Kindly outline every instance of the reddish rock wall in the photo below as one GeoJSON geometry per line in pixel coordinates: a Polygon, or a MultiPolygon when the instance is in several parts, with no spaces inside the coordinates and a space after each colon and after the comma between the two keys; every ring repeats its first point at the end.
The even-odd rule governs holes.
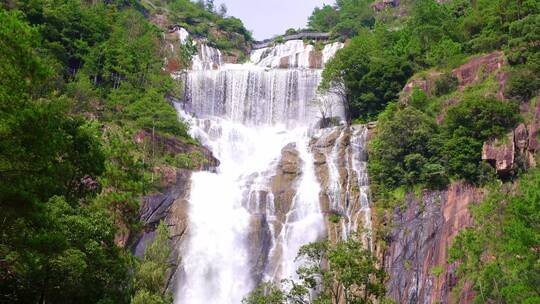
{"type": "Polygon", "coordinates": [[[507,63],[503,51],[497,51],[492,53],[474,58],[470,60],[465,64],[457,68],[452,71],[453,75],[458,78],[459,85],[462,90],[465,86],[485,80],[487,76],[499,70],[503,66],[507,63]]]}
{"type": "MultiPolygon", "coordinates": [[[[447,262],[447,251],[451,246],[454,238],[460,230],[470,225],[472,221],[469,211],[470,204],[479,201],[483,192],[471,186],[462,184],[452,184],[447,191],[427,191],[423,193],[421,200],[409,195],[404,204],[404,209],[395,208],[392,218],[392,227],[389,239],[389,245],[384,257],[384,265],[390,276],[387,293],[389,297],[400,303],[453,303],[451,289],[458,283],[455,272],[456,266],[447,262]],[[443,273],[436,272],[439,267],[443,273]]],[[[460,295],[459,303],[469,303],[474,295],[470,291],[460,295]]]]}

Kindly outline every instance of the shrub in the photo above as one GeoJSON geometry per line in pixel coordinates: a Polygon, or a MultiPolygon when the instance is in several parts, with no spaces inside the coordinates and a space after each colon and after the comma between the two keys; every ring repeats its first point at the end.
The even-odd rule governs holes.
{"type": "Polygon", "coordinates": [[[505,91],[505,95],[510,98],[515,99],[521,102],[526,102],[539,93],[540,87],[540,77],[528,68],[522,68],[512,73],[508,79],[507,86],[505,91]]]}
{"type": "Polygon", "coordinates": [[[424,167],[428,164],[433,156],[433,152],[430,143],[437,133],[437,127],[433,119],[417,109],[410,107],[403,109],[399,109],[395,106],[391,106],[380,116],[377,135],[372,141],[370,147],[371,157],[368,166],[370,176],[376,184],[384,185],[391,189],[403,185],[413,185],[422,181],[424,167]]]}
{"type": "Polygon", "coordinates": [[[458,79],[451,73],[446,73],[442,75],[435,82],[435,92],[436,96],[442,96],[447,94],[455,90],[458,86],[458,79]]]}
{"type": "Polygon", "coordinates": [[[505,135],[508,130],[516,125],[520,120],[517,104],[502,102],[494,98],[490,98],[474,96],[469,96],[462,102],[449,108],[443,126],[442,143],[442,148],[439,152],[450,174],[457,178],[463,178],[470,182],[481,185],[490,180],[493,173],[493,168],[488,168],[485,163],[481,162],[481,151],[483,143],[487,140],[505,135]]]}

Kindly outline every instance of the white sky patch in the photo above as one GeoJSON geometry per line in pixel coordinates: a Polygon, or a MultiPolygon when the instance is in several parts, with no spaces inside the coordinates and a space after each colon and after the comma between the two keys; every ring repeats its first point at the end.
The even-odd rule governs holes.
{"type": "Polygon", "coordinates": [[[215,5],[217,9],[221,3],[225,3],[228,9],[228,15],[240,18],[244,23],[247,29],[252,31],[253,35],[256,40],[261,40],[273,37],[273,36],[283,34],[288,28],[302,28],[306,26],[308,17],[310,16],[314,8],[318,6],[320,7],[324,4],[333,4],[334,0],[216,0],[215,5]]]}

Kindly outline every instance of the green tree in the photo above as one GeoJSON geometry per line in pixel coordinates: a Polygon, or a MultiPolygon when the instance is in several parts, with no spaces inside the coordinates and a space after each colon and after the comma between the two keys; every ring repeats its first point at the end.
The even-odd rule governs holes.
{"type": "Polygon", "coordinates": [[[263,283],[253,291],[245,298],[242,300],[242,304],[282,304],[286,303],[286,296],[284,292],[277,286],[271,283],[263,283]]]}
{"type": "Polygon", "coordinates": [[[2,224],[2,235],[0,247],[0,256],[3,262],[0,268],[0,276],[3,280],[0,295],[1,302],[37,303],[65,303],[69,302],[86,303],[96,303],[100,301],[119,303],[126,303],[129,292],[127,271],[130,263],[121,249],[114,244],[114,236],[116,228],[108,216],[101,210],[90,207],[72,207],[61,197],[53,197],[48,201],[37,205],[37,210],[31,214],[20,218],[12,224],[2,224]]]}
{"type": "Polygon", "coordinates": [[[135,284],[136,292],[131,301],[132,304],[145,303],[154,303],[158,304],[172,303],[172,296],[166,291],[167,277],[168,271],[172,266],[169,259],[170,258],[171,250],[169,243],[169,234],[168,229],[165,223],[161,222],[157,227],[155,239],[146,249],[143,261],[137,265],[135,277],[135,284]]]}
{"type": "Polygon", "coordinates": [[[152,130],[171,134],[186,138],[189,137],[185,125],[180,122],[174,108],[164,99],[162,95],[155,91],[150,91],[146,93],[139,99],[126,108],[126,116],[131,120],[135,122],[138,127],[152,132],[152,130]]]}
{"type": "Polygon", "coordinates": [[[476,302],[517,303],[538,303],[540,299],[540,268],[538,250],[540,243],[540,206],[539,202],[540,176],[539,171],[535,170],[519,179],[518,187],[514,189],[510,186],[493,188],[491,193],[479,204],[472,207],[474,226],[461,231],[456,238],[452,247],[449,252],[450,262],[459,261],[458,274],[461,282],[467,281],[473,284],[476,302]]]}
{"type": "Polygon", "coordinates": [[[465,98],[462,102],[449,108],[442,126],[441,148],[439,152],[443,161],[447,168],[450,175],[459,178],[463,178],[472,183],[482,184],[490,174],[487,166],[481,162],[481,156],[482,146],[485,141],[503,136],[520,121],[517,104],[502,102],[492,97],[487,97],[471,95],[465,98]]]}
{"type": "Polygon", "coordinates": [[[81,118],[69,116],[70,100],[52,95],[50,91],[37,92],[33,87],[33,83],[38,86],[48,82],[48,68],[34,50],[39,41],[34,30],[19,19],[16,13],[1,13],[0,21],[3,25],[0,44],[9,46],[1,50],[11,52],[0,59],[0,65],[7,69],[0,73],[3,81],[0,90],[2,99],[0,109],[0,176],[3,181],[0,186],[0,201],[4,204],[10,204],[15,208],[23,208],[31,206],[32,202],[40,200],[45,201],[54,195],[65,195],[69,200],[82,197],[85,185],[82,181],[86,176],[94,178],[103,171],[103,156],[95,128],[85,124],[81,118]],[[12,79],[19,80],[13,83],[12,79]]]}
{"type": "Polygon", "coordinates": [[[511,73],[508,79],[505,95],[520,102],[528,102],[540,92],[540,77],[532,70],[526,67],[522,67],[511,73]]]}
{"type": "Polygon", "coordinates": [[[325,32],[329,32],[337,23],[339,19],[339,14],[338,10],[334,7],[330,5],[325,5],[320,8],[316,7],[309,18],[308,24],[309,28],[318,31],[325,32]]]}
{"type": "Polygon", "coordinates": [[[399,93],[408,79],[413,73],[412,67],[405,61],[390,54],[383,56],[378,52],[380,45],[388,43],[385,36],[377,30],[377,34],[366,32],[352,39],[348,46],[337,52],[336,56],[328,62],[322,75],[323,79],[320,85],[320,90],[340,95],[343,99],[350,118],[360,118],[364,120],[372,119],[392,101],[397,99],[399,93]]]}
{"type": "MultiPolygon", "coordinates": [[[[438,164],[434,147],[433,138],[438,134],[438,128],[433,119],[414,107],[407,107],[399,110],[396,105],[391,105],[379,118],[377,132],[369,147],[371,157],[368,166],[369,174],[377,188],[383,190],[382,188],[392,189],[404,185],[410,186],[424,182],[433,182],[424,175],[429,175],[435,172],[433,165],[438,164]],[[429,166],[430,174],[426,172],[429,166]]],[[[436,184],[432,186],[442,186],[436,184]]]]}
{"type": "Polygon", "coordinates": [[[327,32],[331,32],[343,38],[352,38],[362,31],[363,28],[371,28],[375,23],[375,17],[371,8],[369,0],[337,0],[335,6],[325,5],[320,8],[316,7],[309,18],[308,24],[309,28],[318,31],[327,32]]]}
{"type": "Polygon", "coordinates": [[[384,271],[378,267],[376,259],[369,250],[365,249],[362,243],[354,237],[347,240],[341,240],[333,245],[328,241],[322,241],[311,243],[300,248],[296,259],[301,265],[297,270],[299,281],[290,280],[285,282],[285,291],[281,290],[274,285],[266,283],[249,295],[243,303],[247,304],[268,303],[293,303],[297,304],[316,303],[320,304],[333,303],[361,304],[366,303],[374,303],[384,298],[385,290],[383,281],[386,275],[384,271]]]}

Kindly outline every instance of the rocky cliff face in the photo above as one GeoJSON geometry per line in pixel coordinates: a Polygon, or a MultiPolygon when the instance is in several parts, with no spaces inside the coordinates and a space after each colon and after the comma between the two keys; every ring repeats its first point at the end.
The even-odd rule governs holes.
{"type": "MultiPolygon", "coordinates": [[[[187,228],[187,216],[190,185],[192,171],[190,170],[166,167],[162,168],[155,168],[154,170],[160,178],[161,185],[163,189],[161,192],[151,194],[142,198],[140,210],[140,219],[143,225],[143,228],[139,235],[133,237],[133,245],[132,250],[135,256],[143,257],[147,246],[154,240],[157,227],[162,220],[168,226],[170,234],[170,245],[173,251],[170,258],[173,265],[181,265],[181,259],[179,250],[186,234],[187,228]]],[[[210,151],[202,146],[183,143],[179,140],[173,137],[168,138],[155,136],[154,139],[158,144],[171,153],[190,153],[197,152],[205,159],[195,170],[212,170],[219,165],[219,161],[214,157],[210,151]]],[[[178,267],[173,267],[168,274],[168,289],[173,291],[176,286],[177,274],[178,267]]],[[[139,144],[146,140],[153,138],[151,134],[141,130],[135,134],[134,141],[139,144]]]]}
{"type": "Polygon", "coordinates": [[[502,175],[512,173],[517,169],[527,169],[536,166],[537,161],[535,156],[538,149],[538,143],[537,134],[540,121],[540,97],[538,97],[534,108],[527,104],[522,105],[522,114],[525,118],[526,123],[521,123],[513,130],[509,132],[505,141],[496,140],[485,143],[483,147],[482,159],[490,162],[495,165],[498,173],[502,175]]]}
{"type": "Polygon", "coordinates": [[[319,195],[319,200],[325,215],[328,237],[331,242],[346,238],[353,233],[360,233],[367,247],[371,245],[371,215],[367,171],[367,154],[366,147],[368,128],[362,124],[348,127],[338,127],[323,129],[312,140],[310,145],[314,155],[316,175],[321,186],[321,191],[319,195]]]}
{"type": "MultiPolygon", "coordinates": [[[[472,186],[455,182],[443,191],[425,191],[417,198],[413,193],[407,196],[401,207],[396,208],[382,220],[381,231],[385,229],[390,231],[385,240],[387,246],[386,250],[377,249],[383,259],[383,264],[390,277],[387,286],[388,296],[399,303],[471,303],[474,296],[472,289],[466,286],[461,294],[452,293],[452,288],[457,285],[456,265],[448,263],[448,250],[458,232],[473,224],[469,209],[470,205],[482,199],[483,191],[472,186]]],[[[510,132],[505,138],[484,143],[482,154],[482,159],[492,164],[501,176],[512,174],[519,168],[528,168],[536,165],[535,154],[538,150],[537,131],[540,120],[540,97],[534,108],[527,104],[522,105],[521,110],[525,122],[510,132]]],[[[458,79],[458,90],[463,91],[467,86],[481,82],[492,76],[497,84],[496,92],[490,92],[503,102],[507,101],[504,94],[508,74],[502,68],[507,62],[503,52],[499,51],[473,58],[463,65],[453,70],[452,75],[458,79]]],[[[424,91],[429,97],[435,91],[435,82],[442,73],[432,72],[423,77],[410,80],[403,90],[401,101],[405,105],[413,89],[418,88],[424,91]]],[[[437,119],[439,124],[444,120],[444,109],[460,102],[460,99],[449,99],[442,104],[443,110],[437,119]]]]}
{"type": "Polygon", "coordinates": [[[280,158],[276,168],[269,182],[270,193],[264,193],[265,203],[272,203],[273,215],[267,216],[264,211],[268,206],[262,204],[263,209],[254,215],[256,225],[251,226],[255,235],[259,235],[264,234],[263,242],[256,242],[262,238],[255,238],[256,243],[252,243],[250,250],[252,256],[257,257],[258,261],[253,268],[256,275],[256,281],[260,282],[262,278],[262,274],[269,268],[269,273],[274,273],[279,272],[279,264],[282,259],[283,247],[282,241],[278,238],[287,223],[287,216],[291,210],[292,205],[297,192],[297,186],[302,173],[302,166],[303,162],[295,144],[292,143],[287,145],[282,149],[280,158]],[[265,264],[259,263],[263,256],[266,257],[265,264]],[[274,254],[269,254],[272,247],[274,254]],[[272,199],[267,199],[268,194],[272,199]]]}
{"type": "MultiPolygon", "coordinates": [[[[495,140],[484,143],[482,154],[482,159],[491,163],[496,169],[499,175],[504,176],[515,173],[518,168],[528,168],[536,165],[535,154],[538,148],[536,136],[540,117],[540,105],[538,101],[533,109],[529,103],[521,104],[521,113],[526,123],[520,124],[516,129],[509,132],[504,140],[495,140]]],[[[491,93],[498,99],[505,102],[509,100],[504,96],[508,75],[502,68],[508,64],[503,51],[496,51],[491,53],[473,58],[461,66],[454,69],[451,74],[458,79],[458,89],[462,91],[468,86],[479,83],[493,76],[497,84],[497,90],[491,93]]],[[[402,92],[400,100],[401,104],[407,104],[413,90],[417,88],[425,92],[428,97],[434,94],[436,80],[443,74],[439,72],[433,71],[423,77],[411,79],[405,86],[402,92]]],[[[460,99],[450,99],[442,103],[443,110],[436,119],[439,124],[443,122],[445,109],[460,102],[460,99]]]]}
{"type": "MultiPolygon", "coordinates": [[[[178,169],[176,172],[176,179],[174,184],[161,193],[157,193],[144,197],[140,210],[140,219],[144,226],[143,230],[133,247],[134,254],[139,257],[143,257],[146,247],[154,240],[157,226],[162,220],[168,226],[171,238],[170,245],[173,250],[170,258],[173,265],[180,265],[181,260],[179,251],[178,251],[186,233],[187,227],[187,211],[190,183],[191,171],[178,169]]],[[[176,286],[177,271],[178,267],[172,267],[168,276],[168,289],[173,291],[176,286]]]]}
{"type": "Polygon", "coordinates": [[[469,291],[455,297],[450,290],[458,283],[455,272],[456,265],[447,263],[447,251],[451,246],[454,238],[460,230],[472,224],[472,220],[469,212],[469,205],[480,200],[483,194],[480,190],[468,185],[460,184],[452,184],[446,191],[425,191],[420,197],[408,196],[402,207],[398,207],[394,210],[389,223],[391,231],[388,240],[388,247],[384,256],[384,266],[390,277],[387,287],[387,295],[399,303],[470,303],[473,297],[473,293],[469,291]]]}

